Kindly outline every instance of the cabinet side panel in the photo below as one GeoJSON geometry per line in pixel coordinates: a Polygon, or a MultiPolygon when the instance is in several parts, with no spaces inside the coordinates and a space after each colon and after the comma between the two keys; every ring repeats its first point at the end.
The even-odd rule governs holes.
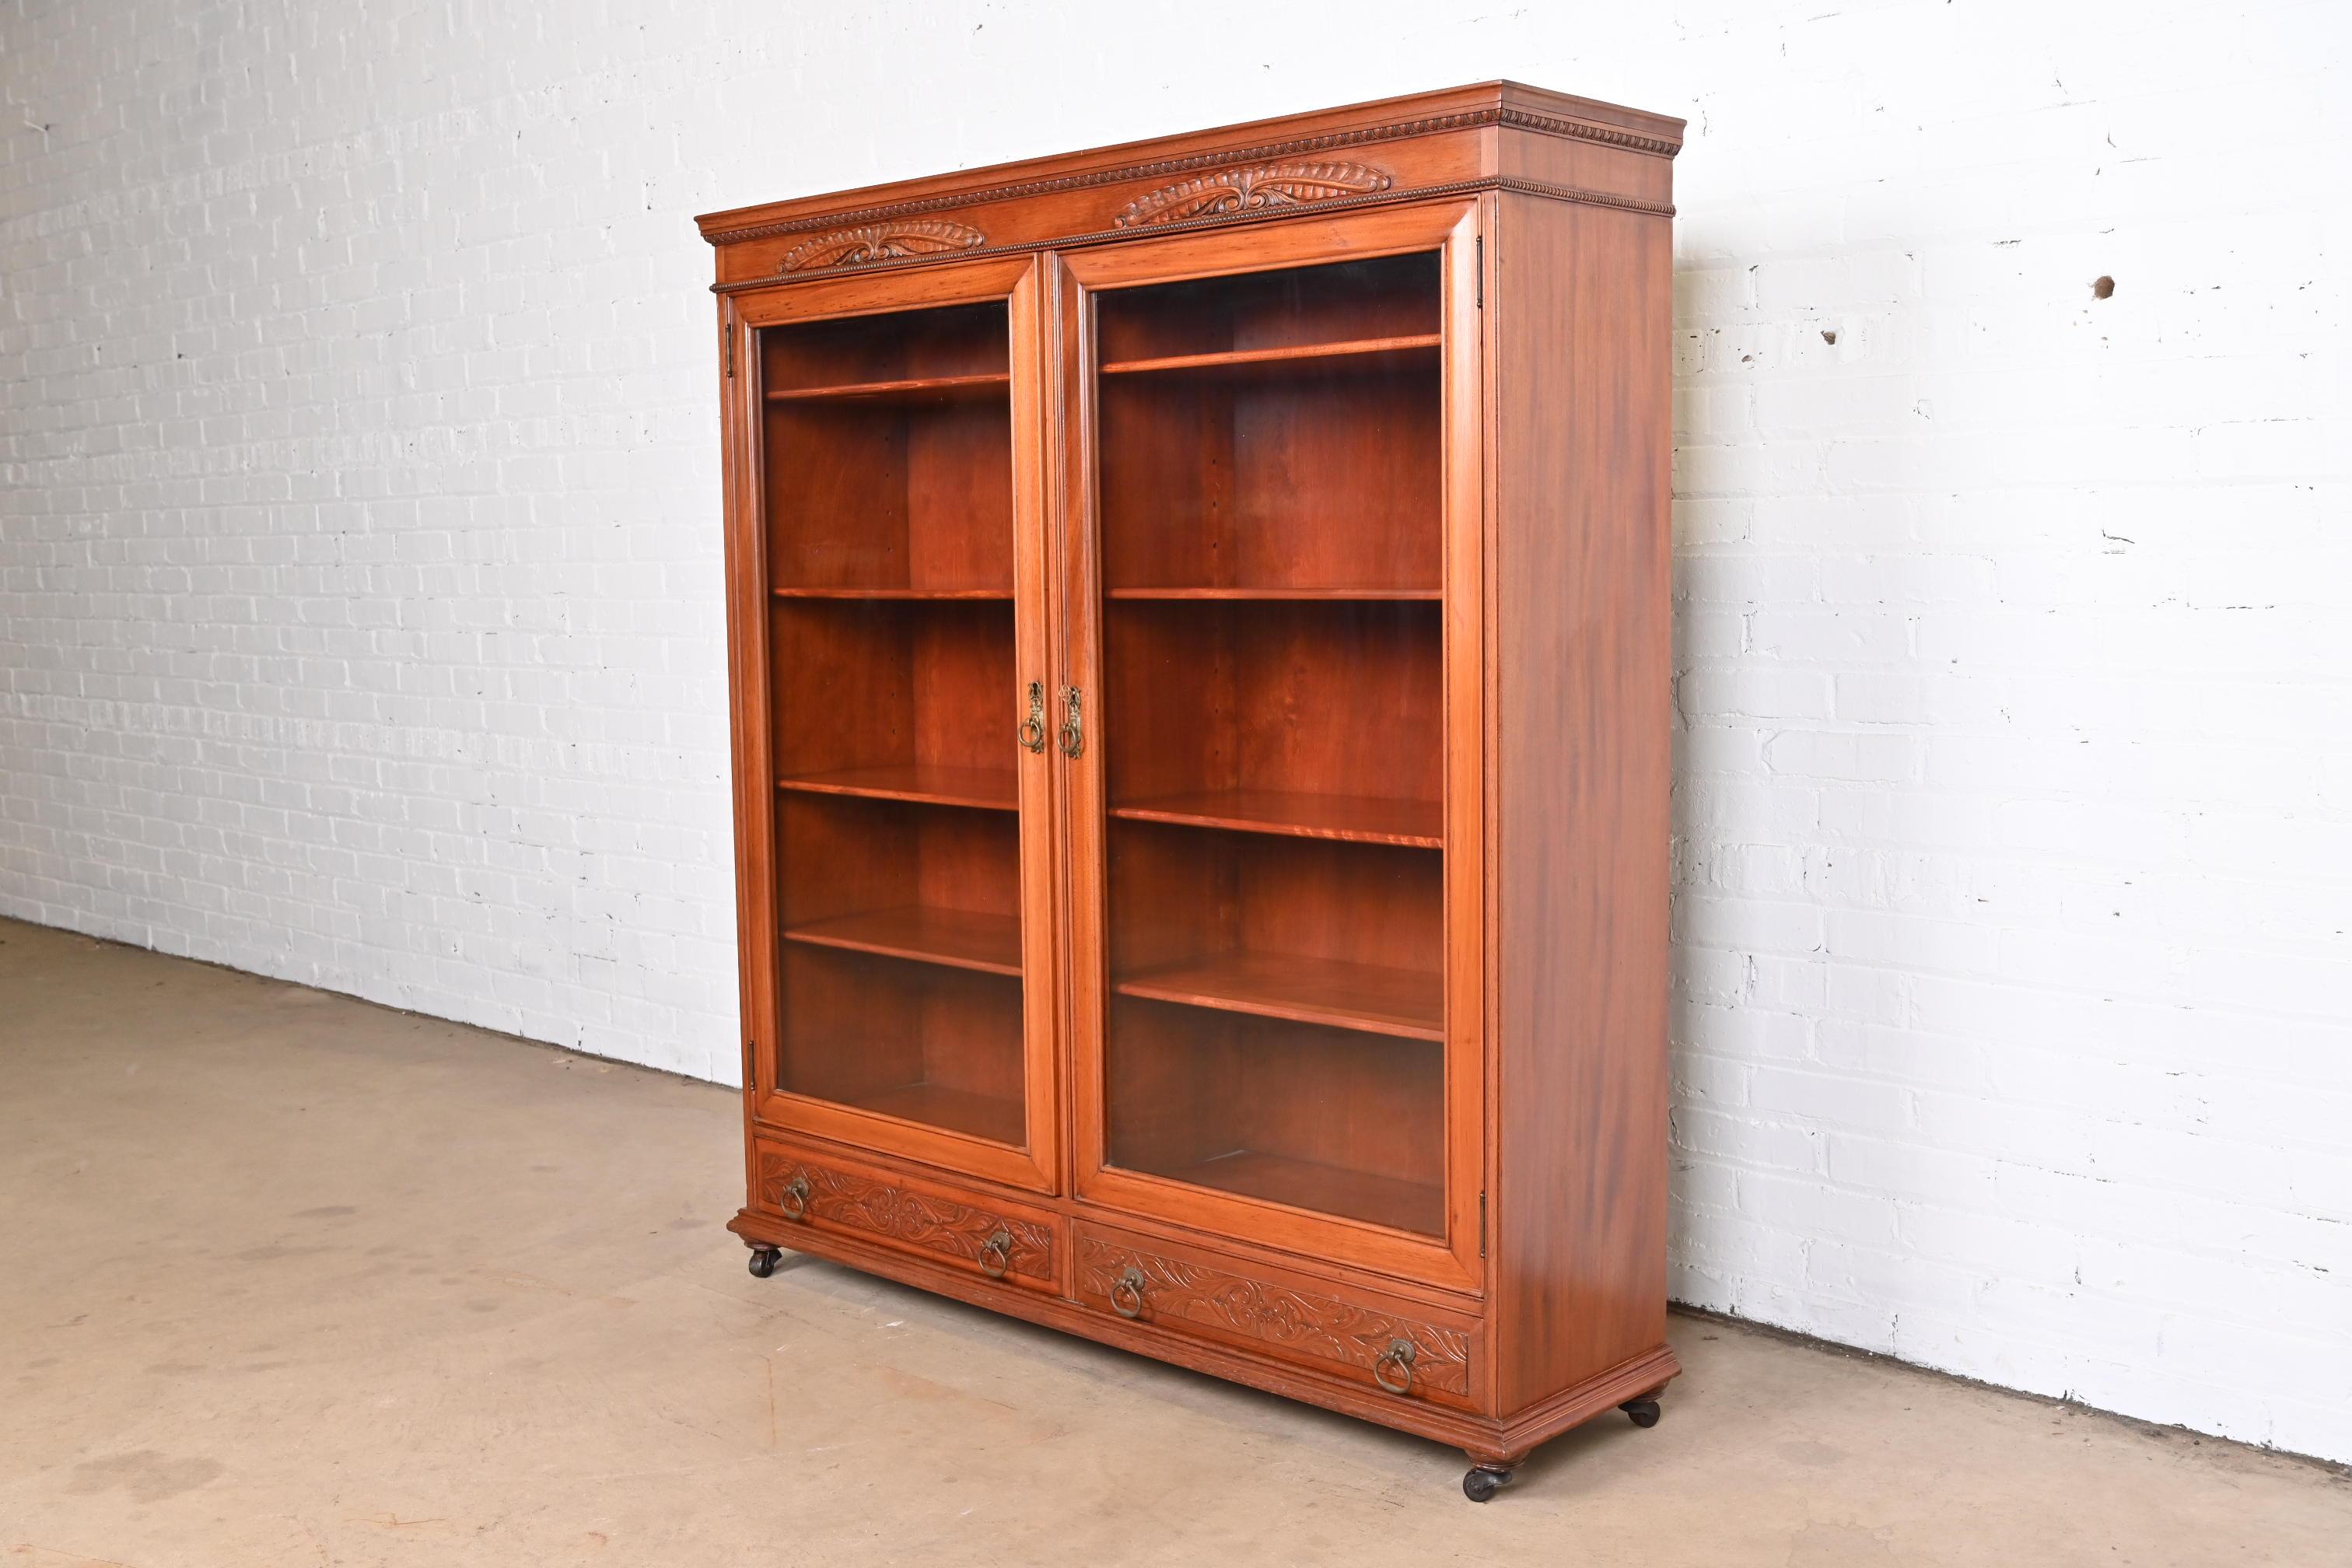
{"type": "Polygon", "coordinates": [[[1493,1268],[1499,1410],[1507,1414],[1664,1343],[1665,1277],[1670,658],[1671,226],[1665,218],[1506,194],[1498,201],[1490,343],[1496,356],[1493,560],[1496,808],[1488,846],[1496,901],[1498,1131],[1493,1268]]]}

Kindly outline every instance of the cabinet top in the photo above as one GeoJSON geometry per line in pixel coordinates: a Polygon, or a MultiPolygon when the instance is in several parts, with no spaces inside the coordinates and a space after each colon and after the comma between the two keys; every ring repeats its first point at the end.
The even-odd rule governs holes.
{"type": "Polygon", "coordinates": [[[772,282],[842,269],[1133,237],[1138,231],[1202,226],[1423,196],[1508,188],[1671,216],[1671,161],[1682,144],[1682,120],[1504,81],[1493,81],[709,214],[697,219],[701,235],[719,249],[719,285],[772,282]]]}

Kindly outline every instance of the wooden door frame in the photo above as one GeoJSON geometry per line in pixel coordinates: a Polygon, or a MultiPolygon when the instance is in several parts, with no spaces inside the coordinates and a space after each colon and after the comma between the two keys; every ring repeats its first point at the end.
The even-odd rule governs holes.
{"type": "Polygon", "coordinates": [[[1211,232],[1162,237],[1057,254],[1064,446],[1061,457],[1062,684],[1103,691],[1092,291],[1443,249],[1444,539],[1446,1011],[1444,1078],[1447,1236],[1437,1240],[1360,1221],[1205,1189],[1107,1164],[1103,1056],[1107,1039],[1107,873],[1102,725],[1112,721],[1091,707],[1089,743],[1066,776],[1064,795],[1072,1197],[1083,1203],[1475,1294],[1485,1284],[1481,1208],[1487,1168],[1485,798],[1486,381],[1480,306],[1486,203],[1461,198],[1211,232]]]}
{"type": "Polygon", "coordinates": [[[736,809],[736,868],[747,1131],[808,1135],[1036,1192],[1057,1192],[1061,1167],[1060,997],[1055,902],[1059,867],[1051,749],[1033,754],[1015,743],[1019,692],[1030,679],[1051,683],[1055,667],[1048,601],[1050,431],[1045,415],[1052,367],[1045,258],[1026,254],[889,274],[831,278],[722,296],[719,311],[732,377],[722,368],[729,630],[736,809]],[[782,956],[776,880],[774,738],[772,731],[769,561],[762,512],[765,482],[757,330],[789,323],[1002,300],[1008,310],[1014,559],[1015,689],[1004,693],[1005,745],[1015,753],[1019,794],[1025,1147],[1018,1149],[950,1131],[776,1089],[771,1057],[782,1038],[782,956]]]}

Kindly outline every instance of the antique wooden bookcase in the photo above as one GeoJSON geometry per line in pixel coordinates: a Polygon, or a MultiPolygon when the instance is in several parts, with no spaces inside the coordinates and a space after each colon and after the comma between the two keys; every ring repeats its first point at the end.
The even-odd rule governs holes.
{"type": "Polygon", "coordinates": [[[1664,1341],[1670,177],[1681,121],[1502,82],[702,218],[719,263],[749,1197],[733,1222],[763,1277],[786,1247],[1460,1446],[1482,1501],[1536,1442],[1616,1406],[1647,1426],[1676,1363],[1664,1341]]]}

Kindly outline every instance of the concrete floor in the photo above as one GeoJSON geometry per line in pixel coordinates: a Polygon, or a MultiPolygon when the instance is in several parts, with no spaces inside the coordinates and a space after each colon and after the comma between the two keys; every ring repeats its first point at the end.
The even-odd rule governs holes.
{"type": "Polygon", "coordinates": [[[719,1225],[740,1199],[737,1103],[729,1092],[233,973],[0,921],[0,1565],[739,1564],[1639,1563],[1644,1565],[2352,1563],[2352,1484],[2341,1473],[1685,1317],[1672,1330],[1686,1369],[1653,1432],[1606,1418],[1538,1452],[1515,1487],[1482,1509],[1460,1498],[1458,1453],[796,1258],[763,1283],[719,1225]]]}

